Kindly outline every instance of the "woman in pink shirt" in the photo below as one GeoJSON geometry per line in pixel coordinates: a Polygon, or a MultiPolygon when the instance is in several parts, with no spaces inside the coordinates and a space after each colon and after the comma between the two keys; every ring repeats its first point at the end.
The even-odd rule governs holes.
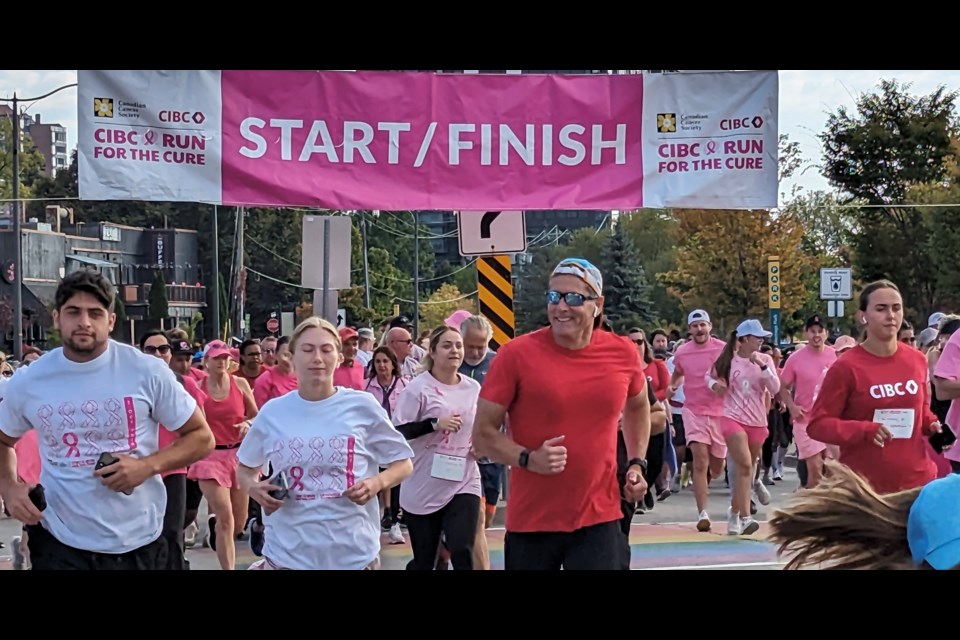
{"type": "Polygon", "coordinates": [[[464,356],[463,339],[457,330],[442,325],[430,334],[429,351],[422,361],[425,372],[413,379],[399,396],[393,415],[393,424],[426,423],[419,429],[397,428],[409,440],[414,453],[414,472],[402,485],[400,504],[410,536],[414,557],[407,569],[433,570],[442,536],[444,536],[454,570],[473,570],[473,551],[480,512],[481,483],[478,463],[472,452],[472,432],[480,386],[477,381],[457,373],[464,356]]]}
{"type": "Polygon", "coordinates": [[[730,335],[726,345],[707,377],[707,387],[723,391],[723,412],[720,423],[730,456],[736,467],[728,527],[728,535],[751,535],[760,528],[750,513],[751,485],[754,477],[753,468],[768,434],[768,399],[779,392],[780,383],[772,357],[759,352],[764,338],[771,336],[756,319],[744,320],[730,335]]]}
{"type": "Polygon", "coordinates": [[[289,336],[283,336],[276,341],[276,363],[274,367],[264,369],[263,373],[257,378],[253,390],[254,398],[259,409],[268,401],[298,389],[297,377],[293,369],[292,360],[289,344],[290,340],[289,336]]]}
{"type": "MultiPolygon", "coordinates": [[[[406,388],[407,384],[401,374],[399,363],[389,347],[381,346],[374,351],[367,369],[367,382],[364,389],[374,397],[392,419],[400,392],[406,388]]],[[[379,497],[382,508],[381,519],[382,529],[389,531],[390,544],[401,544],[405,542],[399,523],[400,509],[399,504],[400,484],[389,490],[384,490],[379,497]]]]}

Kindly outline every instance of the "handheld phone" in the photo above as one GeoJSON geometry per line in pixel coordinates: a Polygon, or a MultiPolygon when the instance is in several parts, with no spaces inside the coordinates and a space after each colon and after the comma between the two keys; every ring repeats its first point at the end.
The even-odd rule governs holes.
{"type": "Polygon", "coordinates": [[[45,492],[44,488],[41,484],[37,484],[29,491],[28,496],[33,504],[40,512],[44,511],[47,505],[45,498],[45,492]]]}
{"type": "Polygon", "coordinates": [[[931,445],[938,454],[942,454],[945,448],[956,442],[957,436],[949,426],[945,424],[941,424],[941,431],[928,438],[931,445]]]}
{"type": "MultiPolygon", "coordinates": [[[[102,452],[96,464],[95,470],[99,470],[103,468],[117,463],[119,460],[109,452],[102,452]]],[[[132,490],[122,492],[126,495],[132,495],[132,490]]],[[[114,474],[107,474],[103,477],[109,477],[114,474]]]]}
{"type": "Polygon", "coordinates": [[[286,474],[282,470],[277,473],[275,477],[271,479],[270,483],[279,487],[279,488],[268,493],[273,498],[279,500],[284,500],[288,495],[290,487],[286,474]]]}

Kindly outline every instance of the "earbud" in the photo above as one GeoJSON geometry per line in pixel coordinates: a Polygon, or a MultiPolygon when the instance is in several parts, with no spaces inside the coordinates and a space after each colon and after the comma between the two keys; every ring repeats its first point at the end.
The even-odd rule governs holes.
{"type": "Polygon", "coordinates": [[[600,313],[599,308],[596,308],[595,306],[594,314],[594,318],[599,317],[600,313]]]}
{"type": "Polygon", "coordinates": [[[867,322],[866,318],[862,318],[861,321],[862,324],[866,325],[867,323],[867,322]]]}

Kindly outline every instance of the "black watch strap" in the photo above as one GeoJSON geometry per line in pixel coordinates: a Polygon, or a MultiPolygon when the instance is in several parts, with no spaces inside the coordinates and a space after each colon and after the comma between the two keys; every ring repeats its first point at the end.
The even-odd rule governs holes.
{"type": "Polygon", "coordinates": [[[645,459],[637,458],[633,458],[628,461],[627,467],[635,466],[640,466],[645,473],[647,470],[648,464],[645,459]]]}
{"type": "Polygon", "coordinates": [[[530,452],[531,451],[525,450],[520,453],[519,459],[519,467],[524,469],[528,467],[530,452]]]}

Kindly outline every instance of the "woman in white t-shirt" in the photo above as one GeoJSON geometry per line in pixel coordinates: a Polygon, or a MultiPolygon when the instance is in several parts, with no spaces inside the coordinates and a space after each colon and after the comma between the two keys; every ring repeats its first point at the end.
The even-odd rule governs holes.
{"type": "Polygon", "coordinates": [[[380,524],[377,494],[398,484],[412,473],[412,450],[370,393],[333,386],[333,375],[342,360],[341,343],[336,327],[316,316],[301,323],[292,334],[290,345],[298,389],[264,404],[238,451],[240,484],[263,508],[266,540],[262,558],[251,569],[339,570],[375,569],[379,567],[380,524]],[[261,469],[271,469],[272,477],[260,482],[261,469]]]}
{"type": "Polygon", "coordinates": [[[429,351],[423,362],[424,373],[414,378],[399,396],[393,415],[395,422],[405,427],[402,431],[411,441],[415,455],[413,473],[403,484],[399,500],[410,537],[414,557],[407,569],[433,570],[443,536],[454,570],[472,570],[474,546],[480,510],[481,483],[478,463],[472,452],[472,432],[480,386],[479,382],[458,373],[464,354],[462,337],[457,330],[442,325],[430,334],[429,351]],[[423,428],[414,427],[419,422],[423,428]]]}

